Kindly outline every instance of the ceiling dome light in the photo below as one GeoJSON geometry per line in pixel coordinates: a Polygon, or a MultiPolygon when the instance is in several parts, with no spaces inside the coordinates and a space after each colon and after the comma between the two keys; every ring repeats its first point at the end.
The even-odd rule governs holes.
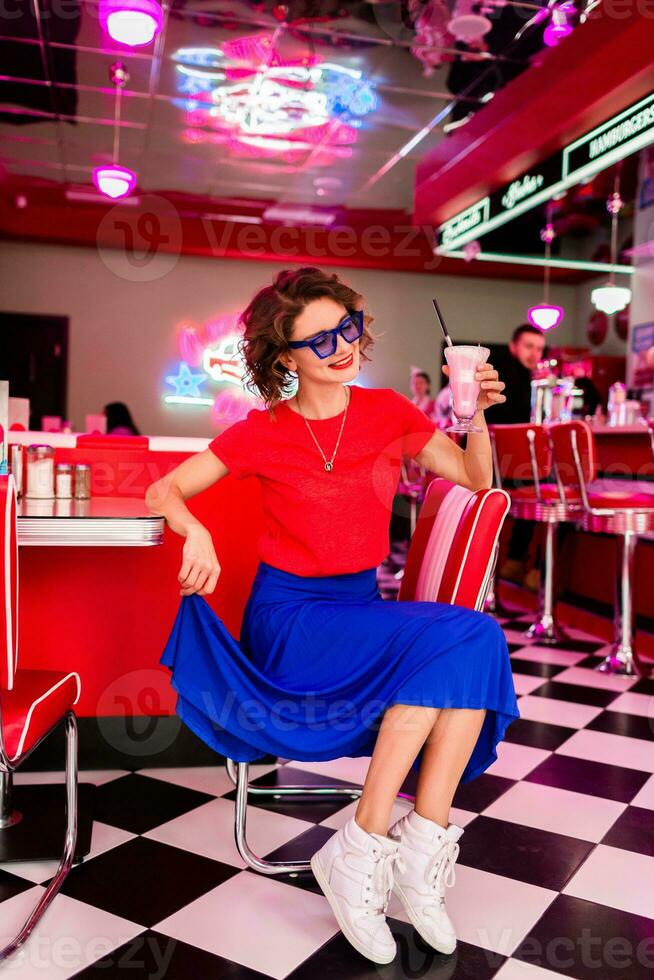
{"type": "Polygon", "coordinates": [[[625,309],[631,300],[631,290],[626,287],[618,286],[610,282],[602,286],[593,289],[591,293],[591,301],[596,309],[609,315],[619,312],[625,309]]]}
{"type": "Polygon", "coordinates": [[[558,326],[563,319],[564,311],[562,307],[549,302],[550,269],[551,249],[552,242],[557,235],[552,220],[553,206],[551,200],[547,206],[547,223],[540,233],[540,237],[545,246],[544,284],[543,301],[529,308],[527,315],[531,325],[543,331],[547,331],[558,326]]]}
{"type": "Polygon", "coordinates": [[[118,166],[100,166],[93,169],[93,182],[100,192],[111,199],[117,199],[127,196],[133,189],[136,183],[136,173],[126,168],[118,166]]]}
{"type": "Polygon", "coordinates": [[[541,330],[546,331],[559,325],[563,317],[564,312],[562,307],[545,303],[542,303],[528,309],[528,320],[532,325],[541,330]]]}
{"type": "Polygon", "coordinates": [[[448,31],[459,41],[466,43],[478,41],[491,30],[492,24],[485,11],[476,0],[456,0],[451,18],[447,24],[448,31]]]}
{"type": "Polygon", "coordinates": [[[153,38],[162,30],[163,15],[161,7],[157,0],[102,0],[100,7],[100,16],[103,26],[114,41],[133,47],[146,45],[152,42],[153,38]]]}
{"type": "Polygon", "coordinates": [[[568,36],[573,32],[574,27],[571,21],[577,11],[574,3],[569,2],[565,2],[557,7],[553,7],[551,11],[551,19],[544,31],[543,38],[545,44],[550,47],[554,47],[562,40],[568,36]]]}

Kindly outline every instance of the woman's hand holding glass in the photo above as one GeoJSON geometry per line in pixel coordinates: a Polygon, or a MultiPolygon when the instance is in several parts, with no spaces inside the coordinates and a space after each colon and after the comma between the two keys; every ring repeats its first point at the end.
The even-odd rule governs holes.
{"type": "Polygon", "coordinates": [[[214,591],[221,569],[215,551],[211,534],[203,525],[195,524],[188,529],[183,549],[183,562],[178,578],[181,586],[180,594],[184,596],[196,593],[202,595],[210,594],[214,591]]]}

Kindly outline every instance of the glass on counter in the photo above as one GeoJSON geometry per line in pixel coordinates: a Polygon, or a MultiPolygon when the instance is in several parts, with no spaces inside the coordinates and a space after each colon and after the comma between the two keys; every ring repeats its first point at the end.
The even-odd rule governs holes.
{"type": "Polygon", "coordinates": [[[17,499],[21,497],[23,492],[24,460],[25,456],[23,444],[15,443],[10,446],[10,470],[13,475],[17,499]]]}
{"type": "Polygon", "coordinates": [[[626,425],[626,414],[627,392],[625,384],[619,381],[614,383],[609,387],[608,394],[608,403],[607,407],[608,425],[612,427],[626,425]]]}
{"type": "Polygon", "coordinates": [[[89,464],[76,464],[74,468],[74,489],[73,496],[77,499],[89,499],[91,495],[91,469],[89,464]]]}
{"type": "Polygon", "coordinates": [[[52,446],[40,444],[30,444],[27,449],[27,460],[26,497],[45,499],[55,497],[54,480],[54,461],[55,451],[52,446]]]}
{"type": "Polygon", "coordinates": [[[72,498],[73,494],[73,467],[71,463],[57,463],[55,470],[55,493],[57,498],[72,498]]]}

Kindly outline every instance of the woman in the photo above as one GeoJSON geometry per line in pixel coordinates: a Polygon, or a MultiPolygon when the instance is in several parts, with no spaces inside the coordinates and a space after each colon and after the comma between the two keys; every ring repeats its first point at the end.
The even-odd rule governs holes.
{"type": "Polygon", "coordinates": [[[429,417],[433,415],[435,405],[435,401],[431,394],[431,380],[429,374],[416,368],[412,368],[411,373],[411,389],[413,397],[411,401],[429,417]]]}
{"type": "Polygon", "coordinates": [[[107,419],[106,426],[106,434],[110,433],[116,435],[140,435],[140,432],[136,426],[127,405],[123,402],[112,402],[104,406],[104,413],[107,419]]]}
{"type": "Polygon", "coordinates": [[[393,887],[420,935],[437,950],[451,953],[457,940],[443,903],[444,886],[452,882],[461,829],[447,822],[456,785],[474,778],[498,758],[494,748],[518,713],[507,646],[499,625],[488,615],[443,603],[383,601],[376,585],[376,568],[389,551],[388,526],[402,451],[430,470],[471,489],[491,486],[491,454],[483,409],[504,399],[503,384],[490,364],[480,366],[481,389],[475,421],[484,431],[469,436],[465,451],[441,433],[408,398],[389,388],[373,389],[352,385],[372,346],[371,316],[363,311],[362,297],[342,281],[313,267],[280,272],[272,285],[259,290],[242,315],[248,384],[254,384],[268,408],[254,410],[214,438],[209,446],[148,488],[146,503],[185,539],[179,582],[183,599],[161,662],[171,667],[179,717],[213,748],[236,761],[253,761],[269,752],[281,758],[317,761],[348,756],[373,756],[355,815],[312,857],[312,868],[346,938],[365,956],[377,963],[390,963],[397,951],[384,914],[393,887]],[[260,481],[266,530],[259,542],[260,561],[244,613],[239,646],[202,596],[213,593],[221,569],[209,532],[189,513],[184,501],[229,473],[237,479],[253,475],[260,481]],[[411,767],[419,773],[415,809],[388,829],[392,805],[411,767]],[[297,375],[297,394],[281,400],[297,375]]]}

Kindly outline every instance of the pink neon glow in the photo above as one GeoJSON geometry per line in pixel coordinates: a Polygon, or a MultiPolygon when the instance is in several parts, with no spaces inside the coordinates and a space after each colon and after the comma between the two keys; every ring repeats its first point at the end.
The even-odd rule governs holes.
{"type": "Polygon", "coordinates": [[[528,320],[534,326],[544,331],[551,329],[559,325],[563,317],[564,313],[563,308],[559,306],[548,304],[538,304],[528,310],[528,320]]]}
{"type": "Polygon", "coordinates": [[[231,424],[244,418],[255,403],[259,405],[259,400],[253,399],[252,395],[241,389],[236,388],[223,391],[216,396],[211,411],[211,418],[213,423],[231,424]]]}
{"type": "Polygon", "coordinates": [[[574,29],[570,24],[560,25],[556,25],[551,23],[544,29],[543,38],[545,44],[550,47],[554,47],[562,40],[570,35],[574,29]]]}
{"type": "Polygon", "coordinates": [[[568,2],[564,2],[558,6],[554,6],[551,11],[551,19],[544,31],[543,38],[544,42],[547,46],[554,47],[562,40],[571,34],[574,29],[573,23],[571,22],[576,12],[575,4],[568,2]]]}
{"type": "Polygon", "coordinates": [[[101,24],[114,41],[131,47],[142,46],[151,43],[154,37],[161,31],[163,20],[162,10],[157,0],[101,0],[100,9],[100,16],[101,24]]]}
{"type": "Polygon", "coordinates": [[[93,169],[93,181],[98,190],[109,198],[115,199],[125,197],[132,191],[136,184],[136,173],[126,168],[118,166],[101,166],[93,169]]]}

